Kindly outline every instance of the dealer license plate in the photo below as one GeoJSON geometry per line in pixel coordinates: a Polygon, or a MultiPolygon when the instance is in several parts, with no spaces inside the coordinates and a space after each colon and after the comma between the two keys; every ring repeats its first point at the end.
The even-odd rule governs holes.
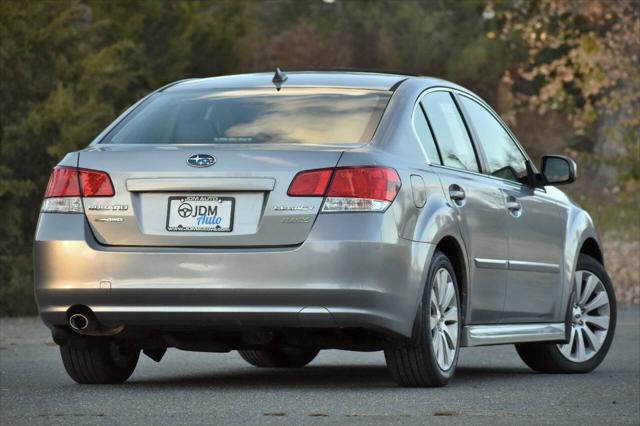
{"type": "Polygon", "coordinates": [[[196,196],[179,196],[169,197],[166,229],[169,231],[188,232],[231,232],[233,228],[234,198],[202,195],[196,196]]]}

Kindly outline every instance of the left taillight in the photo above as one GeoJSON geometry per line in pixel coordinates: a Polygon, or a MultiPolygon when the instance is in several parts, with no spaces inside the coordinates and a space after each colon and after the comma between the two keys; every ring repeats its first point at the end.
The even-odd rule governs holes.
{"type": "Polygon", "coordinates": [[[53,169],[44,197],[42,212],[83,213],[81,197],[112,197],[115,193],[114,188],[109,175],[105,172],[95,170],[81,169],[72,167],[58,166],[53,169]]]}

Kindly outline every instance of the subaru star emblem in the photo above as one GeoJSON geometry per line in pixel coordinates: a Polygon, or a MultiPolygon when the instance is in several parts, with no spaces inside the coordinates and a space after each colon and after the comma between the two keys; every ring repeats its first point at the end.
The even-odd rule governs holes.
{"type": "Polygon", "coordinates": [[[216,160],[213,156],[206,154],[198,154],[190,157],[187,161],[188,165],[195,167],[209,167],[215,164],[216,160]]]}

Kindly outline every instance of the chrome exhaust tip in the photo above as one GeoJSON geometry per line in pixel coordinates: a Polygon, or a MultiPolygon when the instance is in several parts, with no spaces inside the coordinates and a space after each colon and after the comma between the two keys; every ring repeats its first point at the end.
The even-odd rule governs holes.
{"type": "Polygon", "coordinates": [[[124,328],[123,324],[115,326],[106,327],[101,324],[98,319],[88,306],[82,306],[71,307],[68,313],[68,323],[72,330],[77,333],[82,335],[97,336],[110,336],[118,334],[122,332],[124,328]]]}
{"type": "Polygon", "coordinates": [[[90,323],[89,318],[83,314],[77,313],[69,316],[69,324],[73,330],[77,331],[81,331],[85,330],[89,327],[90,323]]]}

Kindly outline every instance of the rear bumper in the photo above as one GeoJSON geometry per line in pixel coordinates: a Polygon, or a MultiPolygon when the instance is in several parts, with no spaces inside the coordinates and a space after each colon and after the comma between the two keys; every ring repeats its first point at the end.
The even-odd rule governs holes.
{"type": "Polygon", "coordinates": [[[35,241],[35,292],[42,319],[49,325],[62,325],[67,323],[67,310],[73,305],[86,305],[94,311],[99,321],[105,325],[166,327],[193,325],[235,329],[262,327],[363,327],[406,336],[410,335],[424,280],[425,266],[433,253],[434,245],[398,239],[392,214],[348,214],[320,215],[309,238],[300,246],[281,248],[224,249],[188,248],[133,248],[100,246],[95,240],[83,216],[75,214],[41,214],[35,241]]]}

